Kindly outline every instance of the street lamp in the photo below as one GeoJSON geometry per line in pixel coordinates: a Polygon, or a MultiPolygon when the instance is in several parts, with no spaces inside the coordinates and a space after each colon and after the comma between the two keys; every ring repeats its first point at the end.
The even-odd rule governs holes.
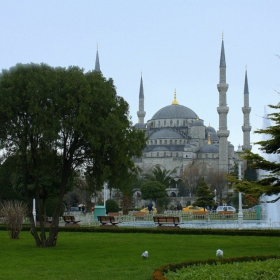
{"type": "MultiPolygon", "coordinates": [[[[242,202],[242,194],[243,193],[239,192],[239,203],[238,220],[238,224],[239,230],[243,229],[243,219],[242,202]]],[[[239,154],[240,156],[241,151],[241,147],[239,144],[237,152],[238,154],[238,179],[241,180],[241,160],[239,154]]]]}
{"type": "Polygon", "coordinates": [[[214,190],[215,198],[214,196],[215,204],[216,204],[217,199],[216,194],[217,190],[216,189],[214,190]]]}

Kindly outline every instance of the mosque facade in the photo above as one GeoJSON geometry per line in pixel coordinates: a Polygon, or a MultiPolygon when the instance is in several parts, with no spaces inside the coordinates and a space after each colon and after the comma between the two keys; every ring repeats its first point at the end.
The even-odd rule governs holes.
{"type": "MultiPolygon", "coordinates": [[[[226,82],[226,65],[224,45],[224,41],[222,39],[219,72],[219,82],[217,86],[219,97],[219,105],[217,109],[219,120],[219,126],[218,130],[210,126],[206,126],[194,111],[187,107],[178,103],[175,91],[173,102],[155,113],[151,119],[145,122],[144,97],[143,81],[141,76],[140,84],[139,99],[138,123],[134,125],[138,129],[145,131],[147,139],[147,145],[143,152],[143,157],[134,159],[136,165],[140,167],[145,172],[152,170],[154,166],[158,165],[162,168],[168,170],[176,169],[175,179],[180,177],[187,166],[195,163],[203,174],[212,169],[230,172],[233,168],[235,162],[238,158],[239,150],[235,152],[234,147],[228,140],[230,132],[227,126],[227,116],[229,109],[227,105],[227,94],[228,85],[226,82]]],[[[249,91],[248,88],[247,69],[245,73],[244,94],[244,107],[242,107],[244,118],[244,122],[242,127],[243,133],[243,141],[242,150],[251,150],[250,139],[250,133],[251,129],[250,122],[249,91]]]]}
{"type": "MultiPolygon", "coordinates": [[[[196,164],[202,174],[206,174],[211,170],[222,170],[227,173],[233,170],[234,164],[238,159],[238,155],[241,151],[241,147],[235,152],[234,147],[228,140],[230,131],[227,125],[227,116],[229,109],[227,102],[227,93],[228,85],[226,81],[226,63],[224,46],[224,42],[222,39],[219,70],[219,82],[217,85],[219,100],[219,105],[217,108],[217,115],[219,119],[219,126],[217,130],[210,126],[206,126],[194,111],[187,107],[178,103],[175,91],[173,102],[157,111],[150,120],[145,121],[144,96],[144,89],[142,75],[140,82],[139,98],[138,123],[133,126],[145,132],[147,139],[147,146],[145,147],[141,158],[134,158],[134,162],[144,172],[150,172],[155,166],[159,166],[163,169],[170,170],[176,170],[174,177],[175,180],[180,178],[185,168],[191,164],[196,164]]],[[[251,150],[250,139],[250,114],[248,82],[246,69],[245,75],[244,90],[244,105],[242,108],[243,116],[243,141],[242,150],[251,150]]],[[[175,187],[168,190],[169,196],[177,196],[178,191],[175,187]]],[[[95,70],[100,71],[99,57],[97,50],[96,59],[95,70]]],[[[141,194],[137,193],[138,197],[141,194]]]]}

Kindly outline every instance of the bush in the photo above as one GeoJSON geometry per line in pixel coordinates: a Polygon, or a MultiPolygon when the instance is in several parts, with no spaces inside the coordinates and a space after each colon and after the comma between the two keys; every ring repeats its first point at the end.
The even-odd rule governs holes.
{"type": "Polygon", "coordinates": [[[119,212],[119,207],[116,201],[111,199],[110,199],[106,201],[106,214],[110,213],[111,212],[119,212]]]}
{"type": "Polygon", "coordinates": [[[4,223],[5,223],[11,239],[19,239],[19,235],[22,228],[22,226],[23,220],[27,213],[27,205],[24,203],[20,201],[14,200],[16,201],[9,201],[9,200],[2,203],[1,202],[0,216],[1,214],[4,218],[4,223]]]}

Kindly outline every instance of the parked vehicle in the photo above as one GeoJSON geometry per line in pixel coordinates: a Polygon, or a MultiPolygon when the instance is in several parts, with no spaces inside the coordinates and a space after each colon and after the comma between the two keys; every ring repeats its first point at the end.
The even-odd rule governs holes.
{"type": "MultiPolygon", "coordinates": [[[[149,214],[149,211],[147,206],[146,208],[145,208],[141,210],[139,211],[141,212],[145,212],[143,213],[149,214]]],[[[157,212],[157,210],[154,206],[153,208],[153,214],[156,214],[157,212]]]]}
{"type": "Polygon", "coordinates": [[[220,214],[233,214],[237,211],[236,210],[233,206],[218,206],[216,210],[217,213],[220,214]]]}
{"type": "Polygon", "coordinates": [[[75,212],[80,211],[79,207],[71,207],[70,210],[70,212],[75,212]]]}
{"type": "Polygon", "coordinates": [[[206,208],[205,211],[203,207],[194,206],[190,205],[191,206],[184,207],[182,210],[182,212],[208,212],[208,211],[206,208]]]}

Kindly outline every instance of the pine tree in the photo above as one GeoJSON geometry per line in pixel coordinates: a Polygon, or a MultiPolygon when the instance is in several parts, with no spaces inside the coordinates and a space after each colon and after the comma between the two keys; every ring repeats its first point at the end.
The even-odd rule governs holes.
{"type": "Polygon", "coordinates": [[[203,207],[205,211],[205,209],[208,205],[210,207],[214,206],[214,200],[215,194],[212,193],[209,188],[206,182],[204,180],[200,182],[200,183],[197,190],[196,195],[198,198],[196,202],[193,205],[201,207],[203,207]]]}

